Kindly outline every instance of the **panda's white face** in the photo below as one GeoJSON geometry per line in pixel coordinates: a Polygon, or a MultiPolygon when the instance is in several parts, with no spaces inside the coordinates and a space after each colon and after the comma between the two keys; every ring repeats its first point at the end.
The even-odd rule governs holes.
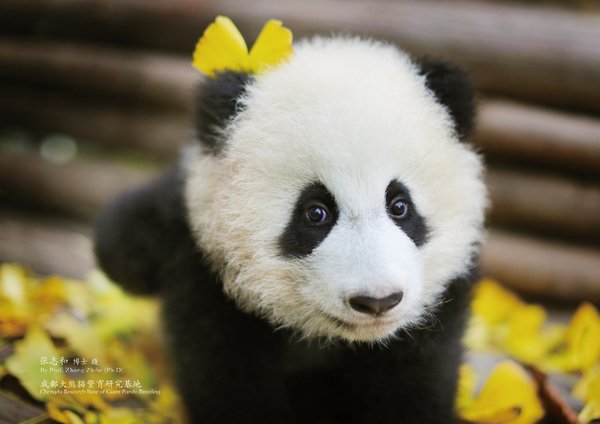
{"type": "Polygon", "coordinates": [[[390,46],[354,39],[314,40],[298,46],[291,61],[255,79],[243,99],[244,109],[225,130],[226,146],[220,154],[205,153],[198,145],[190,149],[186,158],[186,199],[190,221],[198,243],[216,269],[221,272],[225,292],[244,310],[262,315],[276,326],[291,328],[308,337],[322,337],[355,341],[383,341],[399,329],[417,325],[437,303],[450,280],[467,272],[476,245],[481,239],[485,196],[479,157],[457,139],[448,114],[425,87],[425,80],[406,56],[390,46]]]}

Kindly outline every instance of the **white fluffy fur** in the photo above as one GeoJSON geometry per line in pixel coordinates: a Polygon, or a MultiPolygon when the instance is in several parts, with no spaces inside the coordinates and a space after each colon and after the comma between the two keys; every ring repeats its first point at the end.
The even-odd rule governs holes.
{"type": "Polygon", "coordinates": [[[466,272],[477,244],[481,241],[485,195],[480,158],[466,145],[458,141],[447,111],[425,87],[425,81],[407,55],[386,44],[352,38],[316,39],[298,44],[295,54],[287,63],[257,77],[243,100],[246,109],[226,128],[227,148],[222,156],[205,155],[199,147],[190,147],[186,160],[187,177],[186,200],[196,240],[223,278],[224,290],[242,309],[262,315],[275,325],[293,328],[305,336],[381,342],[399,328],[416,324],[436,302],[450,280],[466,272]],[[340,218],[324,242],[305,259],[292,259],[281,256],[277,243],[288,222],[300,191],[309,183],[320,181],[332,192],[340,208],[340,218]],[[430,229],[429,240],[419,249],[387,216],[385,209],[385,188],[394,177],[408,186],[419,213],[424,216],[430,229]],[[349,295],[362,294],[381,297],[403,289],[403,301],[380,319],[353,311],[345,302],[349,295]]]}

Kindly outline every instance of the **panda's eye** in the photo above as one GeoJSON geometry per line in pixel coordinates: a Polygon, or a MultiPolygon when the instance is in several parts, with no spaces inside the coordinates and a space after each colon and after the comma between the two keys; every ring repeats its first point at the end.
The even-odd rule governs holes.
{"type": "Polygon", "coordinates": [[[312,204],[306,209],[305,214],[305,219],[309,225],[323,225],[328,223],[331,219],[329,211],[325,205],[319,204],[312,204]]]}
{"type": "Polygon", "coordinates": [[[401,197],[396,197],[388,204],[388,210],[390,214],[393,218],[400,219],[405,218],[408,214],[409,209],[408,202],[401,197]]]}

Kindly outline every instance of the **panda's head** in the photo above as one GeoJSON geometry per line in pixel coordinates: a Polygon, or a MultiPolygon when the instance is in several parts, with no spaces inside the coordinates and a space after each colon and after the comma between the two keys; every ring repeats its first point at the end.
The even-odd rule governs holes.
{"type": "Polygon", "coordinates": [[[264,317],[276,326],[290,328],[307,337],[322,337],[352,341],[384,341],[399,329],[417,325],[437,305],[450,280],[467,272],[481,238],[485,197],[480,158],[461,140],[469,134],[473,118],[472,89],[461,70],[440,62],[417,63],[391,45],[351,38],[316,39],[299,44],[291,60],[257,77],[225,72],[205,82],[200,91],[198,110],[198,141],[186,152],[186,204],[195,239],[214,269],[220,273],[225,292],[244,310],[264,317]]]}

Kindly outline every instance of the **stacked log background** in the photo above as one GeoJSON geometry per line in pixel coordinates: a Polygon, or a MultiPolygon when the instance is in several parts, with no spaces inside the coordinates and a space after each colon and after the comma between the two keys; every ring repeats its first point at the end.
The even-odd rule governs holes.
{"type": "Polygon", "coordinates": [[[442,56],[459,62],[470,70],[481,94],[477,143],[488,163],[487,181],[490,189],[489,236],[482,255],[482,274],[494,277],[525,294],[562,301],[600,300],[600,9],[595,1],[580,1],[581,8],[559,9],[546,2],[524,5],[480,1],[448,2],[431,1],[283,0],[155,0],[149,3],[132,0],[1,0],[0,5],[0,223],[0,261],[20,261],[40,272],[81,276],[94,265],[91,250],[92,221],[98,210],[117,194],[155,175],[177,157],[179,149],[191,136],[192,94],[201,76],[188,64],[196,39],[218,13],[232,17],[249,40],[255,37],[263,23],[272,16],[281,19],[298,37],[335,32],[369,35],[392,41],[416,55],[442,56]],[[40,141],[54,133],[71,135],[77,142],[78,155],[67,164],[53,164],[39,154],[40,141]]]}

